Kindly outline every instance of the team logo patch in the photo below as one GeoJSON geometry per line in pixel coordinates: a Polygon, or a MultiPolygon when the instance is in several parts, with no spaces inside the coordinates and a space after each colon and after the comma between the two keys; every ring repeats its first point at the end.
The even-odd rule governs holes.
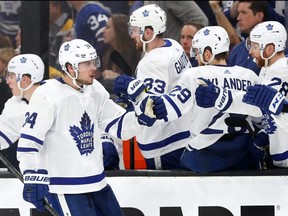
{"type": "Polygon", "coordinates": [[[64,50],[67,51],[69,50],[70,46],[70,44],[66,44],[64,47],[64,50]]]}
{"type": "Polygon", "coordinates": [[[147,10],[146,9],[143,13],[144,18],[145,17],[148,17],[149,15],[149,11],[147,10]]]}
{"type": "Polygon", "coordinates": [[[80,127],[73,125],[75,126],[70,126],[70,130],[69,131],[77,145],[78,149],[79,150],[81,155],[86,154],[86,156],[94,150],[94,137],[93,139],[94,133],[94,124],[91,125],[91,120],[87,113],[85,111],[80,122],[80,127]]]}
{"type": "Polygon", "coordinates": [[[273,118],[267,113],[266,112],[263,116],[262,120],[261,121],[262,125],[264,129],[267,134],[274,134],[277,128],[275,124],[275,122],[273,118]]]}
{"type": "Polygon", "coordinates": [[[203,32],[205,36],[209,35],[210,30],[208,29],[207,29],[203,32]]]}
{"type": "Polygon", "coordinates": [[[270,23],[266,26],[267,30],[273,30],[273,25],[271,25],[270,23]]]}
{"type": "Polygon", "coordinates": [[[27,59],[28,58],[22,57],[20,60],[21,63],[26,63],[27,59]]]}

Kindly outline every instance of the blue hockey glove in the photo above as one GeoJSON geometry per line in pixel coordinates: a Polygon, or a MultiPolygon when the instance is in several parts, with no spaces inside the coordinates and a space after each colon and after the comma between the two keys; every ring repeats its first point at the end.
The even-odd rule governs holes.
{"type": "Polygon", "coordinates": [[[115,94],[120,97],[126,97],[130,100],[135,102],[137,97],[144,91],[146,91],[146,87],[147,88],[144,82],[140,80],[127,75],[119,75],[114,81],[114,94],[115,94]]]}
{"type": "Polygon", "coordinates": [[[44,200],[49,194],[49,188],[48,186],[50,181],[49,179],[47,170],[41,169],[37,171],[37,172],[33,170],[26,170],[24,173],[23,178],[24,182],[23,197],[24,200],[31,203],[40,211],[44,212],[45,210],[44,204],[44,200]]]}
{"type": "Polygon", "coordinates": [[[144,125],[149,127],[153,125],[155,123],[156,119],[156,117],[153,111],[153,101],[149,96],[147,97],[136,105],[135,110],[135,112],[138,118],[138,121],[140,125],[144,125]]]}
{"type": "Polygon", "coordinates": [[[155,114],[157,119],[164,119],[167,115],[167,111],[163,98],[159,96],[152,96],[151,98],[153,101],[153,109],[152,107],[154,114],[155,114]]]}
{"type": "Polygon", "coordinates": [[[125,111],[132,111],[134,110],[134,106],[132,102],[127,99],[129,98],[125,97],[116,97],[118,98],[114,99],[114,102],[125,109],[127,110],[125,111]]]}
{"type": "Polygon", "coordinates": [[[226,111],[224,110],[228,109],[232,102],[232,95],[230,90],[225,88],[221,88],[215,85],[210,81],[202,78],[199,78],[199,84],[200,84],[196,89],[195,96],[196,102],[199,107],[207,108],[214,107],[221,111],[226,111]]]}
{"type": "Polygon", "coordinates": [[[248,104],[256,106],[263,110],[269,114],[274,114],[276,115],[280,114],[283,108],[284,104],[286,104],[285,97],[280,93],[276,90],[271,87],[264,85],[260,84],[256,84],[256,85],[247,87],[247,91],[243,97],[242,101],[248,104]]]}
{"type": "Polygon", "coordinates": [[[105,170],[118,170],[119,168],[119,156],[115,146],[114,143],[113,139],[110,136],[106,135],[102,135],[101,138],[102,141],[103,155],[104,166],[105,170]]]}

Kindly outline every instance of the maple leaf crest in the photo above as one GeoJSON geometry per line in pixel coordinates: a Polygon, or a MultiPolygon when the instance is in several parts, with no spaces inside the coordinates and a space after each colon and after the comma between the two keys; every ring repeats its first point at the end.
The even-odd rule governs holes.
{"type": "Polygon", "coordinates": [[[263,116],[262,121],[261,119],[262,126],[263,126],[266,133],[269,134],[274,134],[277,128],[274,120],[268,113],[265,113],[263,116]]]}
{"type": "Polygon", "coordinates": [[[70,126],[70,127],[69,131],[77,145],[77,147],[81,155],[86,154],[86,156],[94,150],[94,124],[91,125],[91,120],[87,113],[85,111],[83,115],[81,118],[80,124],[80,128],[77,126],[70,126]]]}

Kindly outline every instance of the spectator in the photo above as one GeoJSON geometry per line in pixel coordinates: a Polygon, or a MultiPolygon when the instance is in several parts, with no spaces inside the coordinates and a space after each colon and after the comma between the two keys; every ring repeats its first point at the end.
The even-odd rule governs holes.
{"type": "Polygon", "coordinates": [[[0,33],[4,35],[9,37],[12,43],[12,46],[15,47],[15,37],[20,26],[20,15],[21,5],[21,1],[0,1],[0,33]]]}
{"type": "Polygon", "coordinates": [[[10,60],[10,59],[14,57],[15,55],[14,49],[11,47],[9,48],[1,48],[0,51],[0,114],[1,114],[4,107],[4,105],[9,98],[11,98],[12,94],[11,90],[7,84],[6,81],[5,75],[5,71],[10,60]]]}
{"type": "MultiPolygon", "coordinates": [[[[241,33],[246,35],[246,38],[255,25],[264,21],[267,19],[268,11],[268,5],[267,1],[239,1],[238,8],[237,6],[238,14],[237,19],[238,23],[241,33]]],[[[253,60],[253,58],[249,55],[249,51],[246,47],[245,41],[243,41],[237,45],[233,47],[230,53],[228,61],[228,66],[232,66],[236,65],[251,69],[258,75],[260,71],[260,67],[259,69],[253,60]]]]}
{"type": "MultiPolygon", "coordinates": [[[[110,8],[106,7],[98,1],[86,1],[80,0],[82,1],[68,1],[71,6],[78,12],[74,21],[75,23],[74,30],[75,28],[75,38],[82,39],[88,42],[96,49],[99,56],[102,61],[104,53],[108,47],[108,45],[104,43],[103,30],[108,22],[108,18],[111,16],[111,12],[110,8]]],[[[98,79],[101,77],[101,74],[97,70],[96,79],[98,79]]]]}
{"type": "Polygon", "coordinates": [[[230,46],[229,50],[231,50],[233,47],[241,42],[241,39],[236,30],[236,23],[232,21],[227,16],[224,12],[224,11],[220,5],[221,1],[209,1],[209,4],[214,14],[217,24],[218,25],[224,28],[227,32],[229,36],[230,42],[230,46]]]}
{"type": "Polygon", "coordinates": [[[155,3],[159,6],[166,12],[167,20],[167,29],[164,34],[164,37],[170,38],[178,41],[179,43],[180,36],[180,32],[183,25],[187,22],[192,22],[200,25],[207,26],[208,24],[208,19],[207,17],[201,9],[195,2],[196,1],[181,1],[181,3],[177,1],[144,1],[145,3],[143,4],[148,4],[155,3]]]}
{"type": "MultiPolygon", "coordinates": [[[[166,27],[166,15],[164,10],[155,4],[152,4],[141,7],[134,11],[130,17],[130,27],[131,37],[135,42],[137,50],[144,52],[144,56],[137,65],[136,74],[138,80],[143,80],[147,86],[149,94],[157,95],[169,92],[179,79],[186,69],[191,67],[189,60],[180,44],[173,39],[163,37],[166,27]]],[[[156,124],[151,127],[143,128],[142,132],[136,136],[138,144],[142,154],[145,159],[148,169],[182,169],[179,161],[185,146],[189,142],[190,132],[186,125],[191,123],[192,116],[188,115],[180,119],[167,123],[156,124]]],[[[137,81],[131,89],[126,85],[134,78],[123,74],[115,79],[115,94],[124,100],[127,96],[127,92],[141,85],[137,81]]],[[[141,95],[137,96],[131,98],[136,101],[141,100],[141,95]]]]}
{"type": "Polygon", "coordinates": [[[49,38],[50,42],[49,59],[49,78],[52,78],[61,76],[61,67],[58,61],[58,51],[62,43],[66,41],[68,36],[69,38],[70,36],[70,41],[73,37],[72,33],[73,25],[73,21],[69,12],[70,8],[67,2],[68,1],[49,1],[49,38]]]}
{"type": "Polygon", "coordinates": [[[181,30],[180,43],[189,59],[192,66],[194,67],[198,66],[198,63],[194,56],[191,56],[192,40],[197,32],[199,30],[204,26],[188,22],[189,23],[184,24],[184,25],[181,30]]]}
{"type": "Polygon", "coordinates": [[[107,24],[103,31],[104,43],[109,44],[109,48],[106,51],[103,57],[103,64],[102,69],[104,70],[102,73],[102,78],[100,81],[113,98],[115,99],[115,95],[113,95],[113,90],[114,80],[118,75],[122,74],[126,74],[131,76],[135,74],[136,66],[140,58],[140,56],[136,49],[135,45],[133,41],[128,33],[128,28],[129,16],[122,14],[113,14],[108,20],[107,24]],[[128,68],[122,63],[118,56],[115,52],[119,53],[126,63],[131,68],[128,68]]]}

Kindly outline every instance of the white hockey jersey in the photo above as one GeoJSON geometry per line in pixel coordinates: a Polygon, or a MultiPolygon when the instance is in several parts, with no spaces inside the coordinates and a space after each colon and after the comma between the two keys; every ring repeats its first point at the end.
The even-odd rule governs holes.
{"type": "Polygon", "coordinates": [[[0,150],[6,149],[8,148],[19,139],[21,129],[24,122],[24,117],[25,111],[27,107],[27,103],[24,101],[18,96],[13,96],[9,99],[8,99],[0,116],[0,150]]]}
{"type": "Polygon", "coordinates": [[[99,190],[106,186],[105,173],[104,175],[102,148],[100,137],[103,131],[121,139],[131,139],[141,127],[138,123],[134,112],[128,112],[109,99],[109,94],[101,84],[95,80],[93,84],[85,87],[82,93],[63,83],[58,80],[48,80],[45,85],[38,87],[32,96],[28,106],[25,123],[22,129],[17,151],[17,157],[20,162],[20,168],[22,172],[29,169],[37,170],[42,168],[39,161],[44,157],[50,179],[50,192],[55,193],[66,193],[70,194],[90,192],[99,190]]]}
{"type": "MultiPolygon", "coordinates": [[[[180,81],[174,89],[168,94],[163,95],[164,100],[168,113],[168,121],[172,120],[188,114],[193,117],[193,123],[186,126],[190,128],[192,135],[189,143],[188,150],[197,149],[197,150],[205,148],[213,144],[225,134],[230,133],[238,133],[236,132],[248,133],[247,128],[233,127],[228,127],[225,122],[225,119],[236,114],[219,112],[215,107],[209,108],[202,108],[197,105],[195,99],[195,91],[199,84],[198,78],[208,79],[216,85],[220,87],[226,87],[233,91],[247,91],[247,86],[252,85],[258,82],[258,77],[252,70],[237,66],[232,67],[208,65],[209,66],[202,66],[186,70],[183,74],[180,81]]],[[[251,123],[251,118],[247,116],[247,120],[251,123]]]]}
{"type": "MultiPolygon", "coordinates": [[[[148,92],[157,95],[163,94],[168,92],[173,88],[180,78],[184,70],[192,67],[189,60],[180,44],[176,41],[172,39],[164,39],[165,45],[147,52],[138,64],[136,71],[136,75],[138,79],[143,80],[148,87],[148,92]]],[[[187,125],[191,124],[191,116],[186,116],[185,118],[177,119],[174,121],[167,123],[157,121],[152,127],[143,128],[142,133],[136,137],[143,156],[148,159],[158,157],[173,151],[177,149],[185,147],[188,143],[187,141],[191,135],[187,125]]]]}
{"type": "MultiPolygon", "coordinates": [[[[287,144],[288,136],[288,132],[283,125],[285,125],[285,118],[282,116],[286,114],[280,114],[280,116],[270,116],[267,114],[265,114],[262,119],[262,125],[265,129],[269,136],[270,149],[270,153],[273,159],[274,166],[284,167],[288,167],[288,142],[287,144]]],[[[260,83],[267,85],[275,89],[284,95],[287,100],[288,96],[288,59],[286,58],[279,59],[270,66],[265,68],[263,67],[260,72],[259,77],[260,83]]],[[[241,102],[243,95],[233,95],[233,102],[231,107],[226,112],[239,112],[239,106],[243,106],[243,111],[248,114],[259,117],[262,116],[262,113],[258,107],[246,104],[241,102]]]]}

